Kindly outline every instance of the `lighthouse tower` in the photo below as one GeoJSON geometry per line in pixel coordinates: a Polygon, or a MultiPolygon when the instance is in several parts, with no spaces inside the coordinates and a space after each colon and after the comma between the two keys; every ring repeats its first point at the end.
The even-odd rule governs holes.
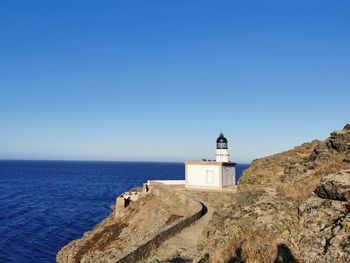
{"type": "Polygon", "coordinates": [[[224,136],[223,133],[220,133],[220,134],[216,141],[216,162],[229,162],[228,142],[224,136]]]}

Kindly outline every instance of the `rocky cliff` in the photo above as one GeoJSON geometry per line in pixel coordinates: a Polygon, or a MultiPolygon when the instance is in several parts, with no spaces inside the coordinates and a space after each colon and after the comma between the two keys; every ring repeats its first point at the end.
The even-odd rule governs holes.
{"type": "Polygon", "coordinates": [[[304,144],[288,151],[254,161],[241,178],[236,199],[232,201],[232,207],[217,210],[211,222],[205,230],[199,248],[199,252],[207,261],[216,262],[350,262],[350,215],[349,211],[350,181],[350,125],[346,125],[343,130],[333,132],[328,139],[304,144]]]}
{"type": "MultiPolygon", "coordinates": [[[[198,193],[204,201],[216,209],[208,224],[201,229],[202,233],[197,246],[197,254],[185,261],[165,261],[170,262],[250,262],[350,262],[350,125],[346,125],[344,129],[331,133],[330,137],[323,141],[314,141],[306,143],[291,150],[253,161],[241,178],[237,193],[224,196],[219,192],[206,192],[198,193]]],[[[106,219],[91,232],[86,233],[82,239],[71,242],[59,252],[57,258],[58,262],[114,262],[116,256],[134,246],[141,240],[145,239],[173,221],[191,214],[191,201],[182,194],[159,190],[146,196],[128,208],[121,216],[116,218],[112,215],[106,219]]],[[[183,250],[192,249],[184,245],[183,250]]]]}

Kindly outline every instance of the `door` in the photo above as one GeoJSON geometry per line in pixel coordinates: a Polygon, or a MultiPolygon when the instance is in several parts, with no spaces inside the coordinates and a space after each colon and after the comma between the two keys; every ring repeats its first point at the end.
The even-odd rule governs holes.
{"type": "Polygon", "coordinates": [[[207,170],[206,173],[206,183],[209,184],[213,184],[214,182],[214,171],[212,170],[207,170]]]}

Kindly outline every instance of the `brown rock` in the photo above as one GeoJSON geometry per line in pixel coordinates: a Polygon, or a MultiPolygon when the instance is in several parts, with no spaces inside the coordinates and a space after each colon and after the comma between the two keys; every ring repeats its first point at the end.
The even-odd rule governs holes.
{"type": "Polygon", "coordinates": [[[343,201],[349,200],[350,194],[350,170],[339,171],[338,173],[329,175],[322,179],[321,183],[316,187],[315,192],[318,196],[322,198],[343,201]]]}

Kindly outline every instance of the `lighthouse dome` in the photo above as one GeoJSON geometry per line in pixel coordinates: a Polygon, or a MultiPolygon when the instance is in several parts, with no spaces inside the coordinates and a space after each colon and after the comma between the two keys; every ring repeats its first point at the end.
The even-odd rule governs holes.
{"type": "Polygon", "coordinates": [[[227,139],[224,137],[223,133],[220,133],[219,137],[218,137],[216,142],[219,143],[227,143],[227,139]]]}
{"type": "Polygon", "coordinates": [[[224,136],[223,133],[220,133],[220,134],[216,141],[217,145],[217,149],[227,149],[227,145],[228,141],[227,140],[224,136]]]}

